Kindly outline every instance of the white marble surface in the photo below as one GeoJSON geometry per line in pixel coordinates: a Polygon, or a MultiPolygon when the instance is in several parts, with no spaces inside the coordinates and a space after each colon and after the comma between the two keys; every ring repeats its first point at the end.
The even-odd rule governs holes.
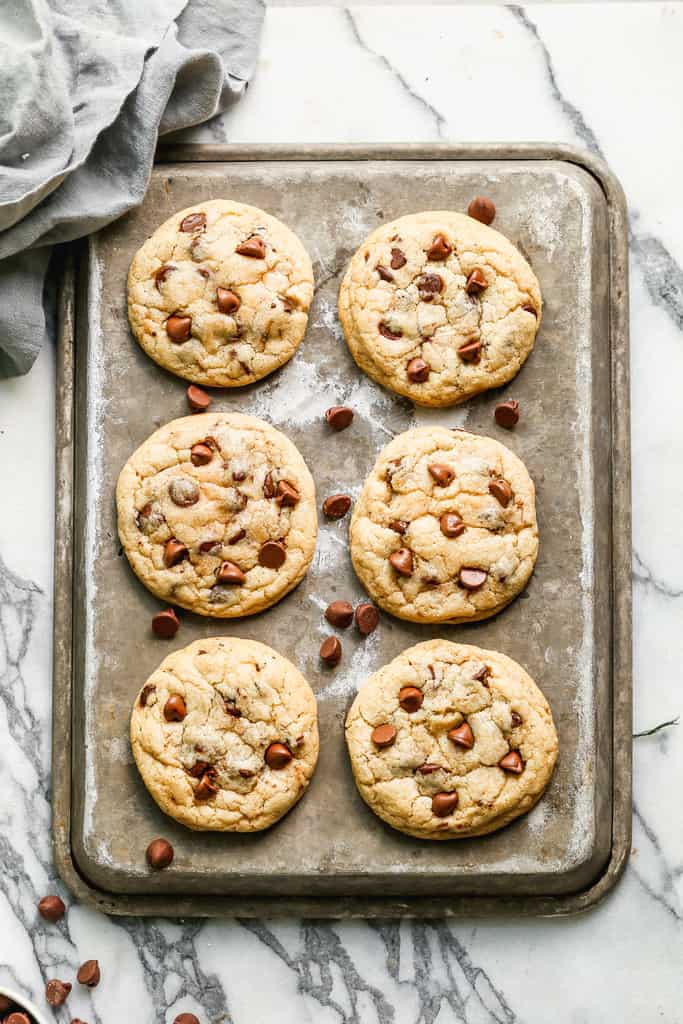
{"type": "MultiPolygon", "coordinates": [[[[683,940],[683,824],[679,791],[683,770],[683,725],[635,742],[634,851],[620,887],[600,908],[577,919],[420,924],[112,921],[73,904],[58,928],[36,920],[35,902],[57,888],[49,853],[51,612],[53,472],[54,353],[46,349],[27,379],[0,383],[0,730],[0,980],[38,996],[47,976],[68,976],[85,957],[98,957],[104,966],[101,986],[69,1000],[69,1013],[93,1024],[166,1022],[185,1009],[207,1022],[409,1024],[560,1022],[680,1023],[683,940]]],[[[683,236],[681,106],[683,95],[683,5],[613,4],[511,8],[442,5],[273,7],[268,14],[259,73],[242,104],[198,137],[236,141],[561,140],[584,145],[608,160],[626,188],[631,210],[632,282],[632,393],[634,497],[635,722],[640,730],[681,713],[683,558],[680,529],[683,492],[680,382],[683,377],[683,236]]]]}

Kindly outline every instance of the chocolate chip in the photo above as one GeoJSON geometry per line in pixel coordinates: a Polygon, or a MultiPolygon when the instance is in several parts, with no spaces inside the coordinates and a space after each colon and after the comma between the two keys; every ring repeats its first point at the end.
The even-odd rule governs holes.
{"type": "Polygon", "coordinates": [[[56,922],[62,918],[66,909],[65,905],[61,898],[55,895],[48,895],[40,900],[38,904],[38,910],[41,916],[46,920],[52,923],[56,922]]]}
{"type": "Polygon", "coordinates": [[[432,801],[432,812],[436,817],[443,818],[448,816],[454,812],[458,804],[458,796],[457,792],[441,792],[433,796],[432,801]]]}
{"type": "Polygon", "coordinates": [[[167,722],[179,722],[184,720],[187,714],[185,702],[182,696],[175,694],[169,697],[164,707],[163,711],[164,717],[167,722]]]}
{"type": "Polygon", "coordinates": [[[214,555],[219,554],[222,549],[222,543],[218,540],[209,540],[199,543],[199,550],[201,554],[213,553],[214,555]]]}
{"type": "Polygon", "coordinates": [[[224,709],[225,713],[231,717],[239,720],[242,716],[242,712],[238,709],[233,701],[226,698],[224,701],[224,709]]]}
{"type": "Polygon", "coordinates": [[[77,975],[77,979],[79,983],[90,988],[96,987],[99,983],[101,978],[101,974],[98,961],[93,959],[83,963],[78,970],[77,975]]]}
{"type": "Polygon", "coordinates": [[[407,530],[409,525],[406,521],[400,520],[396,520],[389,524],[389,529],[390,529],[400,535],[404,535],[407,530]]]}
{"type": "Polygon", "coordinates": [[[507,754],[502,757],[498,763],[498,766],[503,770],[509,773],[516,774],[521,774],[524,768],[524,763],[518,751],[516,750],[510,750],[507,754]]]}
{"type": "Polygon", "coordinates": [[[322,643],[320,647],[319,653],[321,660],[330,666],[334,666],[338,664],[341,659],[342,653],[342,649],[340,641],[335,637],[331,637],[326,638],[322,643]]]}
{"type": "Polygon", "coordinates": [[[202,389],[194,385],[189,385],[186,391],[186,395],[188,403],[192,411],[197,412],[204,412],[210,407],[212,400],[210,396],[202,389]]]}
{"type": "Polygon", "coordinates": [[[487,225],[491,224],[495,217],[496,213],[496,208],[493,202],[489,198],[481,196],[477,196],[469,203],[467,211],[469,216],[478,221],[487,225]]]}
{"type": "Polygon", "coordinates": [[[194,504],[199,500],[200,492],[198,484],[191,478],[184,476],[173,477],[170,483],[168,489],[171,499],[178,507],[188,507],[194,504]]]}
{"type": "Polygon", "coordinates": [[[389,340],[396,340],[402,336],[402,332],[400,329],[396,330],[392,330],[384,321],[380,321],[378,325],[379,333],[389,340]]]}
{"type": "Polygon", "coordinates": [[[216,582],[219,584],[224,584],[241,585],[245,583],[246,577],[243,571],[234,563],[230,561],[223,561],[216,574],[216,582]]]}
{"type": "Polygon", "coordinates": [[[199,1020],[194,1014],[190,1013],[182,1013],[174,1019],[173,1024],[200,1024],[199,1020]]]}
{"type": "Polygon", "coordinates": [[[167,541],[164,549],[163,560],[166,567],[170,567],[174,566],[189,556],[188,548],[176,539],[173,538],[167,541]]]}
{"type": "MultiPolygon", "coordinates": [[[[204,775],[208,775],[210,777],[215,777],[216,773],[216,769],[208,763],[203,761],[197,761],[189,771],[189,774],[196,779],[201,779],[204,775]]],[[[240,713],[238,713],[233,715],[233,717],[241,717],[240,713]]],[[[195,749],[199,750],[201,748],[198,747],[195,749]]],[[[229,712],[228,713],[233,714],[233,712],[229,712]]]]}
{"type": "Polygon", "coordinates": [[[458,514],[452,513],[445,513],[440,518],[440,528],[443,535],[449,538],[455,538],[461,535],[465,530],[465,525],[458,514]]]}
{"type": "Polygon", "coordinates": [[[265,752],[264,758],[267,765],[274,770],[279,770],[285,767],[292,761],[293,757],[292,753],[288,746],[280,742],[274,742],[269,745],[265,752]]]}
{"type": "Polygon", "coordinates": [[[146,684],[142,689],[139,698],[139,703],[140,707],[146,707],[150,698],[152,694],[156,692],[156,686],[152,684],[146,684]]]}
{"type": "Polygon", "coordinates": [[[229,289],[218,287],[216,293],[216,300],[219,311],[224,314],[231,315],[237,311],[241,304],[241,299],[236,293],[229,289]]]}
{"type": "Polygon", "coordinates": [[[236,247],[236,252],[246,257],[261,259],[265,258],[266,252],[265,244],[262,238],[258,236],[252,236],[236,247]]]}
{"type": "Polygon", "coordinates": [[[146,853],[146,857],[149,864],[153,869],[158,870],[164,869],[172,863],[174,856],[174,850],[171,844],[165,838],[157,838],[148,845],[146,853]]]}
{"type": "Polygon", "coordinates": [[[512,497],[512,489],[510,485],[506,480],[497,478],[490,481],[488,487],[489,493],[496,498],[503,507],[507,507],[512,497]]]}
{"type": "Polygon", "coordinates": [[[419,710],[422,705],[424,698],[422,691],[418,688],[413,686],[405,686],[400,689],[398,697],[401,708],[408,713],[413,713],[419,710]]]}
{"type": "Polygon", "coordinates": [[[523,718],[516,712],[512,710],[511,715],[512,726],[517,727],[522,724],[523,718]]]}
{"type": "Polygon", "coordinates": [[[376,628],[379,622],[379,611],[374,605],[368,602],[363,602],[358,604],[355,610],[355,623],[360,633],[365,636],[371,634],[376,628]]]}
{"type": "Polygon", "coordinates": [[[275,497],[276,489],[273,479],[272,472],[269,472],[264,476],[263,489],[264,496],[268,499],[275,497]]]}
{"type": "Polygon", "coordinates": [[[466,282],[465,289],[468,294],[479,294],[488,287],[488,282],[481,269],[475,268],[468,277],[466,282]]]}
{"type": "Polygon", "coordinates": [[[461,346],[458,350],[458,354],[463,361],[473,363],[478,362],[481,354],[482,344],[480,339],[474,339],[461,346]]]}
{"type": "Polygon", "coordinates": [[[213,459],[213,452],[210,447],[203,443],[197,443],[191,449],[191,461],[194,466],[202,466],[207,464],[213,459]]]}
{"type": "Polygon", "coordinates": [[[490,674],[490,670],[488,666],[484,664],[477,671],[472,677],[475,681],[485,681],[490,674]]]}
{"type": "Polygon", "coordinates": [[[406,369],[408,378],[413,382],[418,383],[422,383],[427,380],[431,372],[430,367],[421,357],[415,357],[408,362],[406,369]]]}
{"type": "Polygon", "coordinates": [[[495,420],[498,425],[507,429],[511,429],[519,422],[519,402],[513,399],[497,404],[495,408],[494,415],[495,420]]]}
{"type": "Polygon", "coordinates": [[[471,749],[474,745],[474,736],[469,723],[465,721],[459,726],[454,728],[447,733],[448,738],[457,746],[466,749],[471,749]]]}
{"type": "Polygon", "coordinates": [[[394,280],[394,275],[387,268],[380,264],[378,264],[375,268],[380,278],[386,282],[390,282],[394,280]]]}
{"type": "Polygon", "coordinates": [[[52,979],[47,982],[45,992],[46,999],[49,1004],[54,1007],[62,1006],[66,1000],[72,988],[72,984],[63,982],[57,979],[52,979]]]}
{"type": "Polygon", "coordinates": [[[264,567],[276,570],[280,568],[284,563],[286,559],[286,549],[284,544],[279,541],[267,541],[261,546],[258,557],[259,564],[264,567]]]}
{"type": "Polygon", "coordinates": [[[462,586],[469,590],[477,590],[484,584],[487,578],[487,572],[477,568],[461,568],[459,575],[459,579],[462,586]]]}
{"type": "Polygon", "coordinates": [[[379,748],[383,748],[391,746],[395,741],[397,734],[396,728],[390,724],[383,724],[374,728],[371,734],[371,741],[379,748]]]}
{"type": "MultiPolygon", "coordinates": [[[[4,1024],[32,1024],[32,1022],[28,1015],[20,1011],[14,1011],[7,1016],[4,1020],[4,1024]]],[[[3,1010],[2,1001],[5,997],[0,996],[0,1013],[3,1010]]],[[[4,1009],[9,1009],[11,1005],[7,1000],[7,1005],[4,1009]]],[[[72,1024],[77,1024],[77,1022],[72,1021],[72,1024]]]]}
{"type": "Polygon", "coordinates": [[[522,310],[532,314],[536,319],[538,315],[537,308],[529,304],[527,304],[522,306],[522,310]]]}
{"type": "Polygon", "coordinates": [[[431,301],[435,294],[439,294],[443,290],[444,284],[442,277],[437,274],[424,274],[417,280],[417,287],[422,299],[427,301],[431,301]]]}
{"type": "Polygon", "coordinates": [[[341,431],[349,427],[353,419],[354,414],[351,408],[343,406],[335,406],[326,410],[325,415],[326,422],[336,431],[341,431]]]}
{"type": "Polygon", "coordinates": [[[247,536],[245,529],[239,529],[235,534],[228,538],[227,543],[231,546],[236,544],[247,536]]]}
{"type": "Polygon", "coordinates": [[[453,251],[451,246],[443,234],[437,234],[427,252],[427,256],[429,260],[438,261],[445,260],[453,251]]]}
{"type": "Polygon", "coordinates": [[[173,608],[168,608],[155,614],[152,619],[152,630],[158,636],[164,638],[172,638],[177,633],[180,623],[176,613],[173,608]]]}
{"type": "Polygon", "coordinates": [[[297,489],[287,481],[282,480],[277,484],[276,503],[281,507],[293,507],[300,501],[300,495],[297,489]]]}
{"type": "Polygon", "coordinates": [[[169,264],[163,265],[154,272],[153,277],[155,281],[156,288],[160,291],[160,285],[165,282],[166,279],[170,273],[177,269],[175,265],[169,264]]]}
{"type": "Polygon", "coordinates": [[[183,342],[189,339],[191,332],[192,320],[191,316],[173,315],[166,320],[166,331],[171,340],[178,342],[183,342]]]}
{"type": "Polygon", "coordinates": [[[208,800],[218,792],[218,788],[213,781],[209,773],[205,773],[200,780],[194,791],[195,800],[208,800]]]}
{"type": "Polygon", "coordinates": [[[440,764],[432,763],[427,762],[418,767],[417,770],[420,774],[424,775],[428,775],[436,773],[438,771],[442,770],[442,766],[440,764]]]}
{"type": "Polygon", "coordinates": [[[428,471],[432,477],[439,486],[447,486],[452,482],[455,477],[455,471],[448,464],[434,463],[428,464],[428,471]]]}
{"type": "Polygon", "coordinates": [[[348,601],[338,600],[330,603],[325,612],[325,617],[330,624],[338,628],[346,628],[350,626],[354,616],[354,610],[352,605],[348,601]]]}
{"type": "Polygon", "coordinates": [[[392,553],[389,557],[389,561],[395,571],[404,576],[409,576],[412,574],[414,565],[412,552],[406,548],[402,548],[392,553]]]}
{"type": "Polygon", "coordinates": [[[352,499],[349,495],[341,494],[334,494],[325,499],[322,507],[324,515],[328,518],[333,519],[339,519],[346,515],[350,508],[352,503],[352,499]]]}
{"type": "Polygon", "coordinates": [[[189,233],[205,228],[206,224],[206,214],[203,212],[196,212],[187,215],[180,223],[180,232],[189,233]]]}
{"type": "Polygon", "coordinates": [[[406,256],[401,249],[395,247],[391,249],[391,255],[390,265],[393,270],[402,268],[407,262],[406,256]]]}

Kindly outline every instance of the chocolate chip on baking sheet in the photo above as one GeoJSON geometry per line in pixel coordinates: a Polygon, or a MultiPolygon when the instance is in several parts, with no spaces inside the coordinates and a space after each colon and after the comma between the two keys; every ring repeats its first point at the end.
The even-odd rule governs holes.
{"type": "Polygon", "coordinates": [[[58,1007],[63,1005],[72,989],[71,983],[63,982],[58,979],[52,979],[47,982],[45,989],[45,994],[47,1002],[54,1007],[58,1007]]]}
{"type": "Polygon", "coordinates": [[[264,756],[266,764],[272,769],[279,770],[283,768],[292,761],[293,756],[288,746],[280,742],[273,742],[267,748],[264,756]]]}
{"type": "Polygon", "coordinates": [[[212,403],[211,397],[202,389],[195,385],[189,385],[186,390],[186,395],[189,406],[195,412],[204,412],[209,408],[212,403]]]}
{"type": "Polygon", "coordinates": [[[189,316],[176,315],[174,314],[166,319],[166,331],[171,340],[178,342],[184,342],[190,338],[192,322],[192,318],[189,316]]]}
{"type": "Polygon", "coordinates": [[[412,382],[418,383],[422,383],[426,381],[430,374],[430,366],[425,360],[420,357],[415,357],[408,362],[406,369],[408,377],[412,382]]]}
{"type": "Polygon", "coordinates": [[[164,638],[172,638],[177,633],[180,623],[177,615],[173,608],[168,608],[155,614],[152,619],[152,630],[158,636],[164,638]]]}
{"type": "Polygon", "coordinates": [[[165,565],[169,568],[174,566],[183,560],[188,557],[189,553],[187,547],[176,539],[172,538],[165,543],[163,559],[165,565]]]}
{"type": "Polygon", "coordinates": [[[412,552],[406,548],[402,548],[389,555],[389,561],[392,566],[400,575],[409,576],[412,574],[414,565],[412,552]]]}
{"type": "Polygon", "coordinates": [[[519,401],[512,399],[507,401],[497,404],[494,411],[494,416],[495,420],[498,425],[507,429],[511,429],[519,422],[519,401]]]}
{"type": "Polygon", "coordinates": [[[354,413],[352,409],[345,406],[334,406],[327,409],[325,413],[326,422],[336,431],[341,431],[349,427],[354,417],[354,413]]]}
{"type": "Polygon", "coordinates": [[[338,628],[346,628],[351,625],[354,615],[354,610],[352,605],[348,601],[338,600],[329,604],[325,612],[325,617],[330,624],[338,628]]]}
{"type": "Polygon", "coordinates": [[[246,577],[243,571],[234,563],[230,561],[224,561],[219,568],[216,574],[216,582],[219,584],[224,584],[241,585],[245,583],[246,577]]]}
{"type": "Polygon", "coordinates": [[[465,525],[459,515],[455,513],[445,513],[441,515],[439,522],[441,531],[443,535],[449,538],[455,538],[461,535],[465,530],[465,525]]]}
{"type": "Polygon", "coordinates": [[[439,486],[446,486],[451,483],[455,476],[455,472],[451,467],[446,464],[438,463],[430,463],[427,468],[431,476],[439,486]]]}
{"type": "Polygon", "coordinates": [[[91,988],[96,987],[99,983],[101,978],[101,974],[98,961],[95,958],[84,962],[78,970],[77,975],[78,982],[83,985],[91,988]]]}
{"type": "Polygon", "coordinates": [[[485,582],[487,578],[487,572],[481,569],[464,567],[460,569],[459,579],[462,586],[469,590],[475,590],[481,587],[485,582]]]}
{"type": "Polygon", "coordinates": [[[462,724],[450,730],[447,734],[448,737],[455,745],[464,749],[471,749],[474,745],[474,736],[471,728],[468,722],[464,721],[462,724]]]}
{"type": "Polygon", "coordinates": [[[358,629],[362,635],[367,636],[375,630],[379,622],[379,611],[374,605],[368,602],[363,602],[358,604],[355,610],[355,622],[358,629]]]}
{"type": "Polygon", "coordinates": [[[458,802],[458,796],[457,792],[442,792],[434,795],[432,799],[432,811],[434,815],[441,818],[449,816],[457,808],[458,802]]]}
{"type": "Polygon", "coordinates": [[[66,909],[65,905],[61,898],[55,895],[49,895],[42,898],[38,904],[38,910],[41,916],[46,920],[52,923],[56,922],[62,918],[66,909]]]}
{"type": "Polygon", "coordinates": [[[189,233],[205,228],[206,224],[206,214],[202,212],[196,212],[187,215],[180,223],[180,232],[189,233]]]}
{"type": "Polygon", "coordinates": [[[167,722],[179,722],[185,719],[187,712],[185,702],[182,696],[175,694],[169,697],[164,707],[163,711],[164,717],[167,722]]]}
{"type": "Polygon", "coordinates": [[[400,689],[398,697],[401,708],[408,713],[413,713],[419,710],[422,705],[424,698],[422,691],[418,688],[413,686],[405,686],[400,689]]]}
{"type": "Polygon", "coordinates": [[[499,760],[498,766],[503,770],[509,773],[516,774],[521,774],[524,768],[524,764],[518,750],[511,750],[499,760]]]}
{"type": "Polygon", "coordinates": [[[267,541],[260,547],[258,558],[259,564],[264,567],[276,570],[280,568],[284,563],[286,559],[286,549],[284,544],[279,541],[267,541]]]}
{"type": "Polygon", "coordinates": [[[174,850],[171,844],[165,838],[158,838],[149,843],[147,848],[146,857],[149,864],[154,870],[160,870],[167,867],[172,863],[174,856],[174,850]]]}
{"type": "Polygon", "coordinates": [[[204,443],[196,443],[191,449],[190,457],[192,463],[195,467],[206,465],[212,461],[213,455],[212,449],[204,443]]]}
{"type": "Polygon", "coordinates": [[[507,507],[512,497],[512,489],[509,483],[505,480],[501,478],[497,478],[489,481],[488,489],[490,493],[503,507],[507,507]]]}
{"type": "Polygon", "coordinates": [[[496,207],[492,200],[483,196],[477,196],[470,201],[467,210],[468,215],[474,219],[482,223],[487,225],[491,224],[495,217],[496,213],[496,207]]]}
{"type": "Polygon", "coordinates": [[[336,637],[330,636],[325,639],[320,646],[319,653],[321,660],[330,666],[334,666],[338,664],[341,659],[342,653],[341,643],[336,637]]]}
{"type": "Polygon", "coordinates": [[[429,260],[436,261],[441,261],[446,259],[453,251],[451,246],[443,234],[437,234],[427,252],[427,256],[429,260]]]}
{"type": "Polygon", "coordinates": [[[229,289],[218,287],[216,293],[216,302],[220,312],[227,315],[231,315],[237,311],[241,304],[241,299],[236,293],[229,289]]]}
{"type": "Polygon", "coordinates": [[[387,723],[374,728],[371,734],[371,741],[379,748],[384,748],[392,745],[395,741],[397,734],[396,728],[392,725],[387,723]]]}
{"type": "Polygon", "coordinates": [[[236,253],[240,254],[246,257],[261,259],[265,258],[266,252],[265,244],[262,238],[258,236],[252,236],[236,247],[236,253]]]}
{"type": "Polygon", "coordinates": [[[481,269],[475,268],[468,277],[466,282],[465,289],[468,294],[479,294],[488,287],[488,282],[481,269]]]}
{"type": "Polygon", "coordinates": [[[322,508],[325,516],[331,519],[339,519],[346,515],[351,506],[352,500],[350,496],[345,494],[336,494],[330,496],[324,500],[322,508]]]}

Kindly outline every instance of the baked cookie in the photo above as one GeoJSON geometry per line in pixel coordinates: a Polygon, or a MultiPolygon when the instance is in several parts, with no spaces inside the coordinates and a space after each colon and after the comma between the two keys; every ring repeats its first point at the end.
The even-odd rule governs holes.
{"type": "Polygon", "coordinates": [[[314,286],[311,260],[297,236],[280,221],[256,207],[217,198],[180,211],[160,226],[135,255],[128,276],[128,310],[131,329],[144,351],[164,368],[181,377],[202,384],[223,387],[238,387],[258,380],[290,360],[304,335],[314,286]]]}
{"type": "Polygon", "coordinates": [[[549,782],[557,756],[558,741],[550,710],[544,695],[520,665],[500,653],[438,639],[413,646],[375,673],[361,688],[349,712],[346,724],[346,738],[357,787],[368,806],[392,827],[421,838],[444,839],[486,834],[505,825],[534,806],[549,782]]]}
{"type": "Polygon", "coordinates": [[[425,406],[456,405],[474,394],[504,384],[515,376],[533,347],[541,316],[542,303],[539,284],[529,265],[512,243],[497,231],[465,215],[443,210],[406,215],[375,230],[353,256],[340,288],[339,314],[350,351],[361,369],[380,384],[425,406]]]}
{"type": "Polygon", "coordinates": [[[441,427],[411,429],[393,439],[381,452],[357,500],[350,526],[350,550],[356,574],[376,602],[392,614],[411,621],[460,623],[485,618],[503,609],[523,588],[531,575],[539,549],[534,485],[523,463],[503,445],[490,438],[441,427]]]}
{"type": "Polygon", "coordinates": [[[130,565],[144,585],[159,598],[202,615],[229,618],[255,613],[277,602],[304,577],[315,551],[317,520],[314,482],[298,450],[283,434],[259,419],[239,414],[210,413],[175,420],[157,431],[135,451],[121,471],[116,490],[119,536],[130,565]]]}
{"type": "Polygon", "coordinates": [[[315,770],[319,747],[316,700],[306,680],[293,664],[269,647],[255,641],[230,637],[201,639],[168,656],[148,680],[136,698],[131,719],[131,746],[142,780],[161,810],[187,827],[197,830],[249,832],[265,829],[282,817],[303,795],[315,770]]]}

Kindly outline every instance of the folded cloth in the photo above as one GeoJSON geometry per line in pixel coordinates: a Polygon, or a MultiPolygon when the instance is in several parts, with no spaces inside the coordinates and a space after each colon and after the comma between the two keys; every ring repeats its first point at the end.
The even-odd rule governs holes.
{"type": "Polygon", "coordinates": [[[0,5],[0,316],[0,377],[27,373],[46,336],[44,284],[52,245],[95,231],[139,204],[145,195],[159,135],[201,123],[226,109],[241,95],[254,69],[265,6],[264,0],[12,0],[0,5]]]}

